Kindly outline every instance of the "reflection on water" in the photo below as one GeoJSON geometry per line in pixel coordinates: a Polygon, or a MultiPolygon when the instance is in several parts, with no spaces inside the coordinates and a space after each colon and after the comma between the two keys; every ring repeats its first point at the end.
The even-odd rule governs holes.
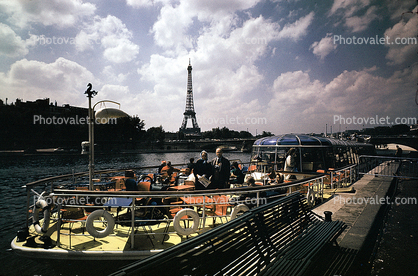
{"type": "MultiPolygon", "coordinates": [[[[0,157],[0,188],[2,195],[0,203],[0,214],[1,218],[0,229],[1,243],[0,264],[0,275],[100,275],[106,275],[128,262],[93,262],[85,263],[76,261],[33,260],[17,256],[9,250],[11,241],[15,236],[17,230],[24,225],[26,200],[26,191],[21,187],[27,183],[48,177],[88,171],[88,156],[84,155],[69,156],[61,155],[48,155],[46,156],[16,156],[0,157]]],[[[170,161],[174,164],[180,164],[185,165],[191,157],[199,159],[199,152],[186,152],[182,153],[162,153],[118,155],[99,155],[95,157],[95,169],[97,170],[159,165],[162,160],[170,161]]],[[[250,158],[250,153],[232,152],[227,152],[223,155],[229,159],[239,159],[244,162],[248,162],[250,158]]],[[[209,153],[209,160],[215,157],[215,153],[209,153]]]]}

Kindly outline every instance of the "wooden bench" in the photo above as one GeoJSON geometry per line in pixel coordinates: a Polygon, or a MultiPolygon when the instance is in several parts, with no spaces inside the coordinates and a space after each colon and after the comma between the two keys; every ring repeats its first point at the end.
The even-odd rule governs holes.
{"type": "Polygon", "coordinates": [[[345,227],[344,223],[338,221],[326,222],[309,210],[304,196],[298,193],[294,193],[262,206],[249,211],[229,222],[165,250],[144,260],[134,263],[111,275],[165,275],[169,269],[170,275],[299,275],[305,272],[314,258],[326,244],[335,240],[345,227]]]}

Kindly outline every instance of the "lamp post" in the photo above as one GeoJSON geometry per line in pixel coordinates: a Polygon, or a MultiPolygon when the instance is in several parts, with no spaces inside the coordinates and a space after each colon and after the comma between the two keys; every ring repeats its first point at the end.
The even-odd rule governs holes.
{"type": "MultiPolygon", "coordinates": [[[[94,128],[96,116],[94,109],[98,104],[107,102],[117,104],[120,108],[120,104],[114,101],[109,100],[105,100],[97,102],[92,108],[91,103],[91,98],[99,93],[92,90],[92,86],[89,82],[88,87],[85,93],[89,99],[89,107],[88,111],[89,123],[89,190],[94,190],[93,178],[94,174],[94,128]]],[[[97,114],[97,117],[99,117],[103,120],[104,119],[117,118],[124,117],[129,115],[121,110],[113,109],[102,109],[101,114],[97,114]]]]}
{"type": "Polygon", "coordinates": [[[92,84],[90,83],[87,85],[88,89],[84,92],[86,93],[89,100],[88,116],[89,126],[89,190],[94,190],[93,180],[94,170],[94,132],[93,128],[94,124],[93,111],[91,105],[91,100],[93,96],[97,95],[98,92],[92,90],[92,84]]]}

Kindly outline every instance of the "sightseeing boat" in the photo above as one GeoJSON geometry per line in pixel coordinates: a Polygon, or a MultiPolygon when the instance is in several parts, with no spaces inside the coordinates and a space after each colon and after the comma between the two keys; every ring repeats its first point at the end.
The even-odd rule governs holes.
{"type": "Polygon", "coordinates": [[[327,198],[327,190],[344,188],[354,182],[357,176],[356,169],[360,154],[370,154],[375,148],[369,144],[305,135],[286,134],[279,136],[261,138],[254,143],[250,162],[238,164],[244,172],[247,182],[231,184],[230,188],[211,190],[195,190],[193,178],[185,168],[175,175],[168,175],[157,173],[157,167],[141,167],[117,170],[105,170],[70,174],[40,180],[24,185],[27,193],[26,208],[26,220],[11,244],[12,248],[17,254],[33,258],[88,260],[124,260],[145,258],[224,223],[234,219],[243,212],[298,190],[305,194],[309,204],[313,206],[327,198]],[[251,176],[254,181],[248,181],[251,176]]]}

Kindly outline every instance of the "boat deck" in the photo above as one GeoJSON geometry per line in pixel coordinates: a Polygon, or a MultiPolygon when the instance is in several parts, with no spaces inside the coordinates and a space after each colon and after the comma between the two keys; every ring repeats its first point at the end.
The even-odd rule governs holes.
{"type": "Polygon", "coordinates": [[[46,234],[42,235],[38,234],[32,225],[29,229],[29,237],[24,241],[18,242],[16,237],[12,243],[13,249],[20,255],[34,256],[34,252],[38,258],[73,259],[101,259],[118,260],[139,259],[147,257],[195,236],[216,226],[227,221],[226,217],[218,217],[213,225],[213,219],[207,219],[204,228],[202,228],[202,220],[200,221],[199,230],[195,233],[185,236],[180,235],[175,231],[172,221],[168,220],[155,225],[147,225],[139,226],[134,228],[134,244],[131,243],[131,227],[116,224],[113,230],[113,233],[103,238],[93,238],[86,230],[85,221],[64,222],[61,226],[59,237],[57,232],[58,222],[56,221],[51,224],[46,234]],[[46,249],[43,236],[49,236],[51,240],[51,248],[46,249]]]}
{"type": "MultiPolygon", "coordinates": [[[[231,187],[231,189],[197,191],[182,189],[188,185],[169,186],[176,189],[167,191],[149,190],[128,191],[106,190],[67,189],[60,183],[53,189],[53,181],[62,180],[66,176],[30,183],[26,186],[28,199],[27,226],[28,231],[12,240],[12,249],[18,254],[33,258],[87,260],[125,260],[145,258],[227,222],[240,213],[297,191],[305,195],[311,208],[333,195],[337,188],[345,188],[351,184],[354,173],[352,165],[330,174],[320,173],[309,175],[297,173],[298,179],[284,183],[264,186],[262,182],[256,182],[254,186],[231,187]],[[45,192],[45,186],[40,185],[48,182],[51,192],[45,192]],[[49,216],[49,224],[44,223],[43,216],[49,216]],[[41,233],[41,226],[45,226],[47,233],[41,233]],[[160,210],[160,215],[154,216],[154,210],[160,210]],[[40,223],[36,227],[32,224],[38,219],[40,223]],[[34,197],[36,203],[30,206],[34,197]],[[39,192],[33,190],[36,185],[39,192]],[[92,215],[100,210],[100,214],[92,215]],[[50,208],[51,215],[47,212],[50,208]]],[[[110,184],[105,182],[106,187],[110,184]]]]}

